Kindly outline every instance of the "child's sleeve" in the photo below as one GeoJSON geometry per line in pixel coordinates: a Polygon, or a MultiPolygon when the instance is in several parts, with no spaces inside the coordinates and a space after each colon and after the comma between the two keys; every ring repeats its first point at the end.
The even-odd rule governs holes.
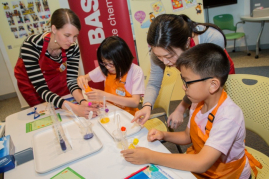
{"type": "Polygon", "coordinates": [[[133,94],[138,94],[143,95],[145,92],[144,79],[144,75],[142,69],[138,66],[137,66],[133,69],[132,82],[132,94],[135,95],[133,94]]]}
{"type": "Polygon", "coordinates": [[[89,76],[93,82],[98,82],[105,81],[106,77],[102,72],[100,67],[96,67],[96,68],[88,73],[89,76]]]}

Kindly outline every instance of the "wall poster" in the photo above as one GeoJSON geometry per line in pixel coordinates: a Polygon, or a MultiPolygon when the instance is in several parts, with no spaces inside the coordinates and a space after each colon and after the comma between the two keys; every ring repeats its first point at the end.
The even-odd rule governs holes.
{"type": "Polygon", "coordinates": [[[23,1],[10,1],[2,2],[2,8],[7,22],[10,27],[10,32],[14,34],[15,39],[28,37],[30,35],[35,34],[42,33],[46,31],[50,31],[49,27],[47,26],[46,25],[51,15],[49,4],[48,5],[48,0],[27,0],[23,1]]]}

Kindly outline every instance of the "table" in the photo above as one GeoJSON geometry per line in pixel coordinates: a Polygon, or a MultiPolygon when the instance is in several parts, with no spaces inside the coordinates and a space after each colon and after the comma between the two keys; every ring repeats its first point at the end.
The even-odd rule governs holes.
{"type": "MultiPolygon", "coordinates": [[[[116,146],[112,138],[98,122],[99,117],[97,117],[92,120],[93,126],[93,130],[102,142],[103,146],[99,151],[48,172],[43,174],[37,173],[34,168],[34,162],[33,160],[20,165],[11,170],[4,173],[4,179],[25,178],[45,178],[47,179],[52,177],[67,167],[71,168],[81,175],[86,178],[123,178],[147,165],[134,165],[124,160],[116,146]]],[[[27,133],[25,127],[26,123],[33,121],[33,116],[27,116],[28,110],[24,110],[22,111],[11,115],[6,118],[6,135],[11,135],[17,153],[32,146],[32,139],[34,134],[51,126],[27,133]]],[[[165,153],[170,153],[159,141],[151,142],[147,142],[147,136],[148,130],[144,128],[132,136],[139,138],[139,146],[147,147],[153,150],[165,153]]],[[[172,169],[165,167],[160,167],[165,171],[172,176],[177,176],[174,178],[180,178],[195,179],[194,175],[190,172],[172,169]]],[[[56,112],[61,114],[62,119],[62,123],[73,120],[72,115],[64,110],[60,109],[56,112]]],[[[46,103],[37,105],[38,111],[46,109],[46,103]]],[[[108,108],[111,110],[120,109],[108,103],[108,108]]]]}
{"type": "Polygon", "coordinates": [[[260,32],[257,39],[256,44],[256,53],[255,57],[256,59],[259,58],[259,52],[260,38],[263,31],[265,21],[269,21],[269,16],[261,17],[256,17],[246,16],[242,16],[240,17],[242,21],[257,22],[261,22],[261,27],[260,32]]]}

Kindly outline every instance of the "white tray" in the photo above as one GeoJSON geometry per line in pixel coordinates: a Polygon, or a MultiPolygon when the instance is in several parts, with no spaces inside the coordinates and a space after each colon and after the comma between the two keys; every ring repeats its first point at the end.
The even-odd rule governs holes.
{"type": "Polygon", "coordinates": [[[53,128],[52,127],[48,129],[35,134],[32,141],[33,145],[34,163],[36,172],[40,173],[44,173],[54,169],[68,163],[93,153],[101,149],[103,145],[94,132],[94,137],[88,140],[83,140],[83,135],[79,126],[79,122],[75,120],[62,124],[63,129],[66,137],[68,141],[71,145],[72,149],[64,153],[63,153],[59,144],[53,128]]]}
{"type": "Polygon", "coordinates": [[[140,131],[141,130],[141,126],[136,123],[137,122],[131,123],[131,121],[134,117],[134,116],[127,112],[123,110],[116,110],[118,111],[108,112],[108,116],[110,120],[109,122],[104,124],[99,121],[101,120],[100,117],[98,121],[101,126],[113,137],[112,134],[113,131],[117,129],[116,120],[115,122],[114,115],[119,113],[121,122],[120,123],[120,127],[122,126],[126,127],[126,131],[127,131],[126,135],[127,137],[132,135],[140,131]]]}

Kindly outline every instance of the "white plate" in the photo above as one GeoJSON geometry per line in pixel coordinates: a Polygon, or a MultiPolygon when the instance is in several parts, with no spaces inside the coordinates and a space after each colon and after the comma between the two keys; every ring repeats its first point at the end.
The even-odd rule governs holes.
{"type": "Polygon", "coordinates": [[[140,131],[141,130],[141,126],[136,123],[137,122],[131,123],[131,121],[134,117],[134,116],[127,112],[123,110],[117,110],[115,111],[109,112],[107,113],[110,120],[109,122],[104,124],[99,121],[101,120],[100,117],[98,121],[101,126],[113,137],[112,134],[113,131],[117,129],[117,126],[114,117],[115,114],[119,114],[120,116],[120,127],[122,126],[126,127],[126,131],[127,131],[126,135],[127,137],[132,135],[140,131]]]}
{"type": "Polygon", "coordinates": [[[63,130],[65,131],[65,135],[68,141],[72,145],[72,150],[66,151],[68,152],[63,153],[59,144],[53,128],[51,127],[45,130],[40,131],[40,132],[35,134],[32,141],[33,145],[34,163],[36,172],[40,173],[44,173],[54,169],[68,163],[93,153],[101,149],[103,145],[94,132],[94,137],[88,140],[83,140],[83,135],[79,126],[79,121],[73,120],[62,124],[63,130]]]}

